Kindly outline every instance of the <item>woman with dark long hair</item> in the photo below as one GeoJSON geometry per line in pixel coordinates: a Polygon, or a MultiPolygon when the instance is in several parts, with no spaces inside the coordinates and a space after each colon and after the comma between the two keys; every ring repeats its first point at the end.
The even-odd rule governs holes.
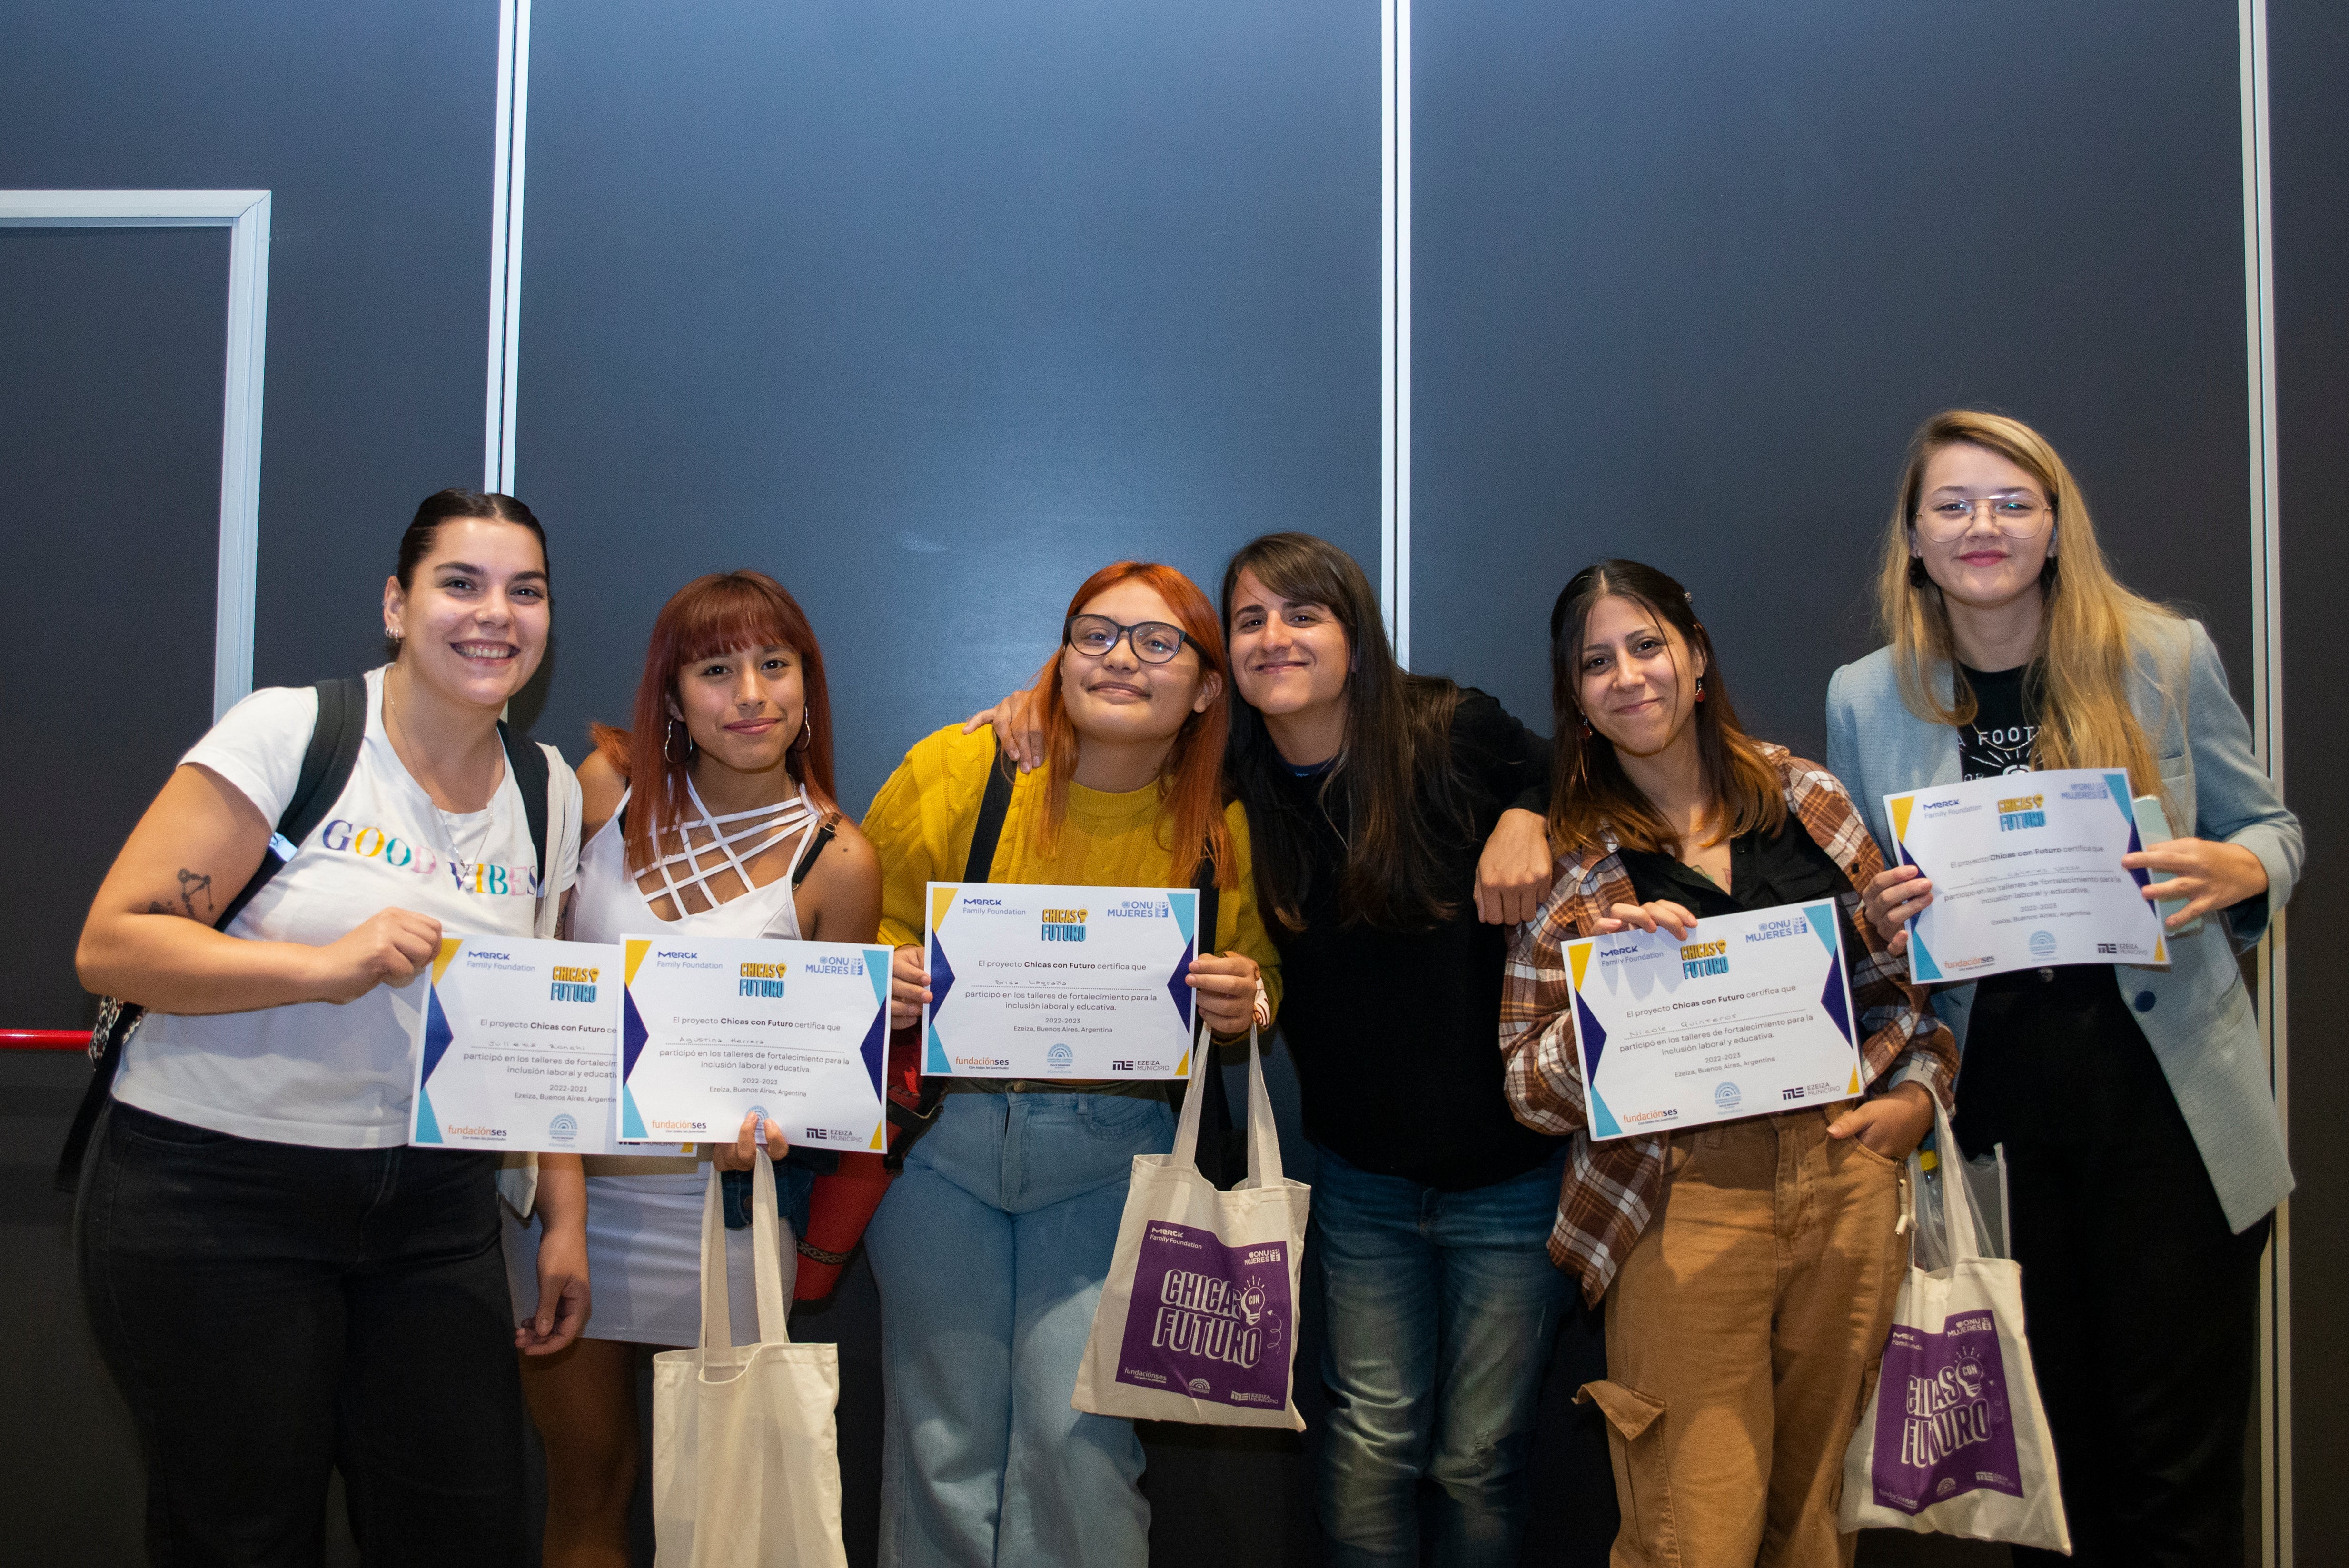
{"type": "Polygon", "coordinates": [[[1558,597],[1551,620],[1556,760],[1550,826],[1559,876],[1537,915],[1514,940],[1501,1031],[1511,1103],[1527,1126],[1573,1138],[1549,1251],[1593,1304],[1605,1301],[1608,1377],[1581,1390],[1609,1421],[1622,1521],[1614,1560],[1716,1568],[1849,1564],[1854,1541],[1836,1528],[1844,1453],[1880,1361],[1906,1251],[1897,1230],[1904,1159],[1932,1125],[1931,1093],[1948,1100],[1957,1067],[1955,1046],[1861,909],[1881,862],[1863,820],[1831,774],[1747,734],[1737,721],[1716,650],[1681,584],[1640,563],[1609,559],[1577,574],[1558,597]],[[1827,898],[1837,903],[1867,1077],[1862,1099],[1594,1143],[1563,951],[1568,940],[1635,929],[1685,938],[1711,917],[1827,898]]]}
{"type": "MultiPolygon", "coordinates": [[[[2127,590],[2108,568],[2081,487],[2044,435],[2003,415],[1953,410],[1929,419],[1913,438],[1885,535],[1877,598],[1887,647],[1836,672],[1828,692],[1829,759],[1888,844],[1884,794],[2027,769],[2126,768],[2134,794],[2158,796],[2179,836],[2124,858],[2127,867],[2173,875],[2146,892],[2172,899],[2166,970],[2095,963],[2022,971],[1935,989],[1934,1005],[1964,1044],[1966,1096],[1955,1132],[1969,1151],[2003,1144],[2011,1182],[2012,1234],[2076,1563],[2215,1565],[2241,1560],[2244,1429],[2253,1392],[2260,1262],[2273,1210],[2293,1186],[2261,1037],[2237,962],[2290,897],[2302,860],[2302,833],[2259,763],[2213,643],[2200,625],[2127,590]],[[2183,1293],[2190,1310],[2147,1313],[2145,1301],[2183,1293]]],[[[1869,888],[1869,909],[1896,953],[1907,950],[1905,922],[1931,903],[1935,890],[1914,867],[1895,867],[1869,888]]]]}
{"type": "MultiPolygon", "coordinates": [[[[867,1250],[882,1295],[885,1410],[880,1554],[885,1568],[1000,1563],[1031,1568],[1140,1568],[1148,1552],[1148,1506],[1138,1488],[1143,1452],[1132,1421],[1073,1411],[1071,1393],[1114,1251],[1134,1155],[1169,1152],[1175,1123],[1162,1083],[953,1078],[868,1230],[867,1250]]],[[[1164,565],[1121,561],[1092,575],[1077,589],[1035,691],[1046,760],[1014,784],[988,878],[993,882],[1185,888],[1210,860],[1218,891],[1216,923],[1188,973],[1200,1017],[1226,1039],[1269,1017],[1280,993],[1278,961],[1254,909],[1247,822],[1223,796],[1220,764],[1229,669],[1213,607],[1190,578],[1164,565]]],[[[963,878],[997,745],[950,725],[916,743],[877,795],[864,825],[884,864],[882,935],[895,947],[892,1022],[911,1023],[929,997],[922,947],[926,882],[963,878]]]]}
{"type": "MultiPolygon", "coordinates": [[[[579,878],[564,916],[568,938],[603,943],[667,929],[696,936],[870,942],[878,925],[880,867],[870,845],[833,804],[832,711],[820,645],[799,603],[767,574],[747,570],[701,576],[677,591],[655,620],[628,730],[595,725],[595,752],[579,771],[585,803],[579,878]]],[[[549,1568],[585,1568],[629,1561],[629,1506],[639,1465],[637,1368],[649,1349],[698,1344],[700,1237],[709,1155],[585,1157],[587,1256],[600,1293],[594,1331],[562,1354],[525,1365],[523,1386],[546,1449],[548,1490],[544,1560],[549,1568]]],[[[721,1168],[749,1168],[760,1137],[802,1199],[812,1173],[792,1166],[778,1124],[747,1119],[735,1144],[715,1147],[721,1168]]],[[[758,1322],[748,1233],[729,1234],[729,1267],[737,1338],[756,1339],[758,1322]]],[[[508,1255],[518,1278],[531,1271],[538,1233],[508,1220],[508,1255]]]]}
{"type": "Polygon", "coordinates": [[[558,753],[502,732],[500,712],[539,667],[552,622],[544,531],[512,496],[450,489],[426,498],[404,534],[381,609],[395,656],[350,697],[360,736],[340,790],[298,844],[274,832],[294,802],[331,690],[265,688],[240,701],[187,753],[131,834],[92,904],[77,958],[85,986],[144,1006],[83,1173],[77,1215],[80,1272],[93,1332],[138,1428],[147,1475],[149,1549],[155,1562],[316,1562],[330,1472],[340,1471],[364,1562],[509,1564],[523,1542],[522,1426],[513,1354],[556,1355],[580,1332],[588,1306],[577,1158],[546,1156],[534,1195],[546,1232],[518,1332],[500,1255],[496,1155],[407,1147],[423,972],[448,935],[550,937],[578,854],[579,787],[558,753]],[[282,867],[224,927],[215,924],[269,856],[282,867]]]}

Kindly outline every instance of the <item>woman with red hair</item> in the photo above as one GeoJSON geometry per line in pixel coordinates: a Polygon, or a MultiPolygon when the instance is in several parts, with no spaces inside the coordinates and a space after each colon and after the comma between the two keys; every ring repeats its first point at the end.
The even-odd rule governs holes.
{"type": "MultiPolygon", "coordinates": [[[[564,936],[605,943],[675,925],[696,936],[872,941],[879,910],[879,863],[869,843],[834,808],[831,717],[821,649],[800,606],[773,578],[754,570],[704,576],[678,590],[656,618],[629,731],[595,725],[595,753],[579,769],[585,805],[580,876],[565,914],[564,936]]],[[[636,1391],[640,1348],[698,1343],[700,1225],[710,1152],[697,1157],[586,1157],[588,1265],[598,1293],[591,1333],[563,1353],[527,1364],[523,1385],[547,1451],[548,1506],[543,1560],[552,1568],[629,1562],[628,1510],[639,1462],[636,1391]]],[[[781,1165],[789,1152],[773,1120],[758,1130],[747,1117],[738,1143],[715,1149],[720,1168],[749,1168],[761,1131],[803,1220],[810,1170],[781,1165]]],[[[729,1262],[737,1339],[756,1338],[757,1320],[747,1231],[730,1233],[729,1262]]],[[[536,1232],[509,1224],[508,1256],[525,1278],[536,1232]]]]}
{"type": "MultiPolygon", "coordinates": [[[[1130,1421],[1073,1411],[1071,1394],[1117,1238],[1133,1156],[1170,1151],[1174,1121],[1161,1083],[953,1079],[865,1234],[884,1303],[885,1439],[880,1560],[885,1568],[978,1563],[1116,1568],[1146,1561],[1149,1510],[1138,1489],[1143,1450],[1130,1421]]],[[[1221,790],[1229,670],[1218,615],[1195,582],[1164,565],[1120,562],[1092,575],[1070,601],[1060,647],[1035,686],[1047,739],[1045,765],[1017,778],[988,874],[993,882],[1184,888],[1211,857],[1219,895],[1216,929],[1189,973],[1200,1013],[1219,1036],[1243,1033],[1278,1002],[1278,961],[1255,908],[1246,817],[1221,790]]],[[[956,724],[917,742],[876,797],[864,826],[884,866],[881,932],[896,948],[892,1022],[911,1023],[929,997],[923,959],[925,884],[962,878],[996,750],[991,735],[966,735],[956,724]]]]}

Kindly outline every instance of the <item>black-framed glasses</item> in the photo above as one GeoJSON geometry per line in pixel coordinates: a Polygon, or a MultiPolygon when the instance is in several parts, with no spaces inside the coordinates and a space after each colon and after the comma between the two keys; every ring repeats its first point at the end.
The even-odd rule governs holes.
{"type": "Polygon", "coordinates": [[[1971,525],[1977,509],[1985,509],[1994,528],[2008,538],[2025,539],[2034,536],[2053,514],[2053,508],[2036,495],[2023,492],[1977,498],[1949,498],[1921,507],[1916,514],[1917,524],[1926,536],[1940,544],[1952,541],[1962,535],[1971,525]]]}
{"type": "Polygon", "coordinates": [[[1150,620],[1125,626],[1102,615],[1081,614],[1070,617],[1064,623],[1064,644],[1092,658],[1106,657],[1122,639],[1128,639],[1136,660],[1148,664],[1164,664],[1174,659],[1186,644],[1186,635],[1177,627],[1150,620]]]}

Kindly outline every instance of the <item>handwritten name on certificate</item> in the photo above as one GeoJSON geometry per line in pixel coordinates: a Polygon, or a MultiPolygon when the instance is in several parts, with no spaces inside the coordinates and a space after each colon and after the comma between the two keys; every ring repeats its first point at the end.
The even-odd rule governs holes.
{"type": "Polygon", "coordinates": [[[1574,1023],[1595,1140],[1645,1135],[1857,1096],[1865,1083],[1842,950],[1838,904],[1829,901],[1702,919],[1685,939],[1633,930],[1567,943],[1566,957],[1573,987],[1574,1023]]]}
{"type": "Polygon", "coordinates": [[[859,1151],[885,1151],[883,1082],[886,1046],[890,949],[878,946],[761,939],[626,938],[618,1056],[621,1143],[732,1141],[750,1113],[776,1121],[791,1142],[859,1151]]]}
{"type": "Polygon", "coordinates": [[[2082,769],[2013,774],[1884,796],[1900,864],[1917,865],[1933,882],[1933,901],[1909,926],[1910,974],[1917,982],[1965,981],[2021,969],[2104,961],[2165,968],[2169,962],[2160,914],[2142,895],[2151,875],[2123,867],[2120,857],[2141,847],[2128,780],[2121,771],[2082,769]]]}
{"type": "Polygon", "coordinates": [[[614,1066],[620,949],[598,944],[520,939],[445,938],[430,969],[429,990],[419,1022],[409,1143],[421,1146],[582,1153],[612,1153],[616,1082],[614,1066]]]}
{"type": "Polygon", "coordinates": [[[1197,895],[1194,889],[928,883],[928,961],[931,1000],[925,1012],[924,1075],[1099,1079],[1172,1079],[1189,1075],[1194,994],[1186,978],[1195,950],[1197,895]]]}

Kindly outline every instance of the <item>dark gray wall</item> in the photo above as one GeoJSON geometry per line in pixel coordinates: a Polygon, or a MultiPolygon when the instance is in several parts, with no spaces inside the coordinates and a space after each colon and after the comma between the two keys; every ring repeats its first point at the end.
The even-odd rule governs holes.
{"type": "Polygon", "coordinates": [[[2053,7],[2015,0],[1879,6],[1816,0],[1759,7],[1689,0],[1635,5],[1467,0],[1415,13],[1414,662],[1485,683],[1529,722],[1547,715],[1546,616],[1570,573],[1611,554],[1651,561],[1684,581],[1713,635],[1748,727],[1818,757],[1828,673],[1873,647],[1862,598],[1909,431],[1937,407],[1988,404],[2045,430],[2080,474],[2118,569],[2138,589],[2196,606],[2240,680],[2250,670],[2243,313],[2235,6],[2228,0],[2119,0],[2053,7]]]}
{"type": "Polygon", "coordinates": [[[2289,910],[2290,1097],[2297,1191],[2291,1202],[2296,1542],[2301,1563],[2331,1563],[2349,1552],[2349,1360],[2335,1352],[2349,1332],[2349,1176],[2338,1156],[2339,1106],[2349,1102],[2349,1064],[2337,1046],[2339,1020],[2349,1013],[2349,976],[2334,956],[2349,949],[2349,890],[2339,878],[2339,847],[2349,841],[2349,731],[2341,723],[2339,693],[2349,687],[2349,654],[2341,637],[2339,598],[2349,579],[2349,120],[2342,116],[2342,84],[2349,79],[2349,10],[2320,0],[2271,0],[2270,22],[2279,433],[2284,583],[2285,767],[2289,797],[2308,832],[2309,870],[2289,910]]]}
{"type": "MultiPolygon", "coordinates": [[[[370,663],[380,646],[378,603],[401,527],[425,493],[481,480],[497,5],[474,0],[326,6],[268,0],[195,6],[132,0],[66,5],[0,0],[0,37],[6,40],[6,90],[0,93],[0,188],[246,188],[273,190],[255,674],[259,684],[300,683],[370,663]]],[[[10,529],[30,526],[21,493],[7,501],[10,529]]]]}
{"type": "Polygon", "coordinates": [[[1171,560],[1209,586],[1230,547],[1268,528],[1307,527],[1376,557],[1379,521],[1379,36],[1375,15],[1331,0],[1269,6],[1241,3],[747,4],[682,10],[599,5],[549,9],[534,18],[517,486],[557,534],[558,650],[540,734],[577,752],[589,717],[625,722],[653,614],[693,575],[745,565],[771,570],[803,601],[823,641],[836,692],[843,804],[857,813],[913,740],[1022,684],[1054,645],[1067,597],[1092,569],[1124,556],[1171,560]]]}
{"type": "Polygon", "coordinates": [[[0,856],[19,867],[41,867],[50,903],[19,909],[7,923],[11,959],[0,974],[0,1028],[69,1028],[88,1024],[94,1008],[72,972],[79,921],[117,849],[187,742],[211,720],[228,261],[226,230],[0,229],[0,467],[10,500],[6,566],[0,585],[0,777],[19,806],[0,826],[0,856]]]}

